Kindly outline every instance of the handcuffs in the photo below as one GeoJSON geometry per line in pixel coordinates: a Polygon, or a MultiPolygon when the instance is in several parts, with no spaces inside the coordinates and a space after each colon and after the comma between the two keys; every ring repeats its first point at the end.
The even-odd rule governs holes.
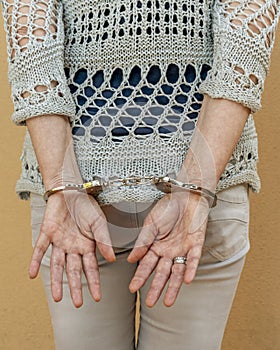
{"type": "Polygon", "coordinates": [[[217,202],[217,198],[216,194],[207,189],[197,185],[190,183],[184,183],[171,178],[167,176],[160,177],[152,176],[148,176],[144,177],[129,177],[121,179],[119,178],[111,178],[107,181],[104,180],[98,177],[94,177],[91,181],[80,184],[74,184],[68,183],[48,190],[44,193],[43,198],[47,202],[49,197],[54,194],[58,192],[72,190],[70,191],[77,190],[75,191],[85,192],[89,195],[96,197],[105,189],[113,186],[117,188],[141,186],[146,185],[155,185],[157,189],[165,193],[170,193],[176,191],[180,191],[185,190],[199,194],[207,200],[210,208],[214,207],[217,202]]]}

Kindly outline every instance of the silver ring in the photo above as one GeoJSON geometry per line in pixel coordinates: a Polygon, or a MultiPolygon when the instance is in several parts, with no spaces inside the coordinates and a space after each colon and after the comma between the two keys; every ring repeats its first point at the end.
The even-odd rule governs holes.
{"type": "Polygon", "coordinates": [[[187,260],[188,259],[184,256],[176,256],[178,257],[174,257],[173,262],[173,264],[186,264],[187,260]]]}

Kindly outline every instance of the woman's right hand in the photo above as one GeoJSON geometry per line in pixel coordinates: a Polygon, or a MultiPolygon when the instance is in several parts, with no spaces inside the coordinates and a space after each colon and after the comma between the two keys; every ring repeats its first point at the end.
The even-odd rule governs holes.
{"type": "Polygon", "coordinates": [[[50,244],[52,245],[51,261],[50,263],[51,285],[52,294],[55,301],[60,301],[62,298],[62,287],[63,273],[65,266],[73,304],[79,308],[83,302],[81,277],[84,270],[90,292],[95,301],[99,301],[101,297],[100,279],[96,254],[96,246],[107,261],[113,262],[115,257],[111,242],[105,215],[94,198],[84,193],[73,191],[57,193],[51,196],[48,200],[39,236],[34,248],[29,270],[29,274],[30,278],[35,278],[38,274],[42,259],[50,244]],[[86,237],[87,236],[94,237],[94,241],[86,237]]]}

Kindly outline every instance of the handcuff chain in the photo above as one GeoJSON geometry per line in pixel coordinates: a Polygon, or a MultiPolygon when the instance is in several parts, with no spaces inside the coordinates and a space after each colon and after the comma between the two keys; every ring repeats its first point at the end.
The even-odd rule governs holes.
{"type": "Polygon", "coordinates": [[[132,187],[142,185],[148,185],[146,184],[154,185],[161,191],[165,193],[169,193],[175,190],[187,190],[193,192],[198,193],[207,199],[210,207],[215,207],[217,200],[216,194],[209,190],[200,186],[196,185],[192,183],[183,183],[177,180],[171,178],[167,176],[160,177],[152,176],[146,176],[142,177],[113,178],[112,178],[105,182],[103,179],[96,177],[92,180],[81,184],[77,184],[67,183],[66,184],[46,191],[43,196],[46,202],[50,196],[55,193],[62,191],[74,190],[81,191],[85,191],[87,194],[95,196],[99,195],[104,189],[113,186],[120,188],[124,186],[125,187],[132,187]]]}

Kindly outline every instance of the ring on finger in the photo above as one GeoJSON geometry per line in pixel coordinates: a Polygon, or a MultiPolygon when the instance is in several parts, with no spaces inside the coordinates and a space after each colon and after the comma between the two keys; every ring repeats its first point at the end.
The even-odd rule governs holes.
{"type": "Polygon", "coordinates": [[[187,259],[185,256],[176,256],[178,257],[174,257],[173,260],[173,264],[182,264],[186,265],[187,259]]]}

